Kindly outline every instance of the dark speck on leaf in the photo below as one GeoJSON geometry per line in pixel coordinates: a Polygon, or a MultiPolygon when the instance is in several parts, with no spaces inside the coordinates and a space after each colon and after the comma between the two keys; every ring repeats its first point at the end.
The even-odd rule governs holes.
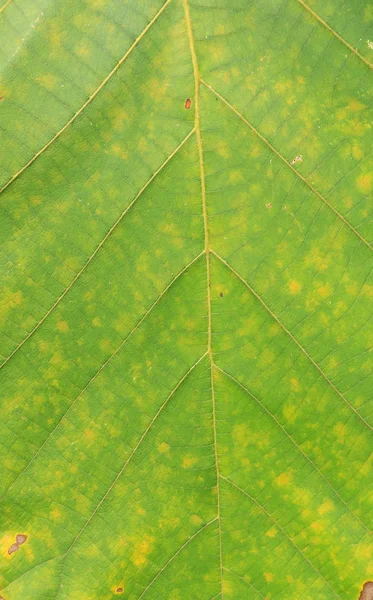
{"type": "Polygon", "coordinates": [[[117,593],[123,593],[124,589],[122,587],[118,587],[116,590],[117,593]]]}
{"type": "Polygon", "coordinates": [[[220,297],[223,297],[223,292],[220,292],[220,297]]]}
{"type": "Polygon", "coordinates": [[[190,109],[191,105],[191,99],[189,98],[187,98],[185,104],[185,109],[190,109]]]}

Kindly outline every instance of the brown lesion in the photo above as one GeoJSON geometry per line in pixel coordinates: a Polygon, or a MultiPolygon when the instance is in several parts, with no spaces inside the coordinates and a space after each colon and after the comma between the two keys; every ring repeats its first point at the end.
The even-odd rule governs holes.
{"type": "Polygon", "coordinates": [[[8,554],[10,555],[18,551],[19,547],[26,542],[27,538],[27,534],[17,534],[16,537],[16,542],[12,544],[8,550],[8,554]]]}
{"type": "Polygon", "coordinates": [[[369,581],[364,584],[364,585],[362,589],[358,600],[373,600],[373,581],[369,581]]]}

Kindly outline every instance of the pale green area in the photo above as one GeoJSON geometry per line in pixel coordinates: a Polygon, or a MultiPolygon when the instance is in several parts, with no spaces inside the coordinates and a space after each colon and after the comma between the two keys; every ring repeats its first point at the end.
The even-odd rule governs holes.
{"type": "Polygon", "coordinates": [[[309,9],[297,0],[140,0],[12,0],[0,6],[0,186],[0,290],[0,598],[12,600],[358,600],[364,581],[373,580],[372,395],[372,219],[372,94],[370,32],[373,17],[367,1],[309,0],[309,9]],[[19,533],[28,539],[9,555],[19,533]]]}

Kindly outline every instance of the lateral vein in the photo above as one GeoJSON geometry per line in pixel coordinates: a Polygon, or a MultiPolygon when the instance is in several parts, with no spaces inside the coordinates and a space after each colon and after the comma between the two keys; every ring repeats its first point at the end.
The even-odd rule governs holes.
{"type": "Polygon", "coordinates": [[[0,366],[1,370],[8,362],[39,328],[54,310],[79,279],[107,240],[143,193],[157,176],[185,143],[194,134],[194,128],[184,139],[179,145],[167,158],[157,170],[144,185],[131,202],[121,214],[92,253],[83,266],[63,292],[50,308],[29,333],[7,357],[0,366]]]}
{"type": "Polygon", "coordinates": [[[231,104],[218,92],[209,84],[202,79],[201,78],[201,83],[237,115],[243,123],[244,123],[260,138],[262,142],[266,144],[279,159],[287,165],[298,178],[302,180],[305,185],[325,203],[344,223],[366,246],[373,250],[373,246],[366,240],[362,236],[344,216],[319,192],[317,190],[306,178],[302,176],[270,142],[231,104]]]}
{"type": "MultiPolygon", "coordinates": [[[[167,0],[161,8],[155,15],[118,62],[97,88],[80,108],[54,136],[19,170],[11,178],[0,190],[0,194],[6,190],[34,161],[58,139],[61,135],[77,118],[94,99],[106,84],[112,77],[132,52],[155,22],[171,2],[171,0],[167,0]]],[[[0,11],[4,9],[11,0],[9,0],[0,11]]]]}

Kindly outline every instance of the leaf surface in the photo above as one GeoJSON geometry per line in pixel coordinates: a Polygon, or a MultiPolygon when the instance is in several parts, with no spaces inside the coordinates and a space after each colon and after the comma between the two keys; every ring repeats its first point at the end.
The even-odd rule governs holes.
{"type": "Polygon", "coordinates": [[[241,0],[77,0],[59,3],[54,0],[7,0],[0,9],[1,62],[0,75],[1,160],[0,435],[1,478],[0,483],[0,596],[5,600],[109,600],[118,596],[130,600],[357,600],[365,583],[373,579],[372,508],[372,225],[370,204],[373,182],[371,148],[372,101],[370,32],[373,13],[365,1],[241,0]]]}

